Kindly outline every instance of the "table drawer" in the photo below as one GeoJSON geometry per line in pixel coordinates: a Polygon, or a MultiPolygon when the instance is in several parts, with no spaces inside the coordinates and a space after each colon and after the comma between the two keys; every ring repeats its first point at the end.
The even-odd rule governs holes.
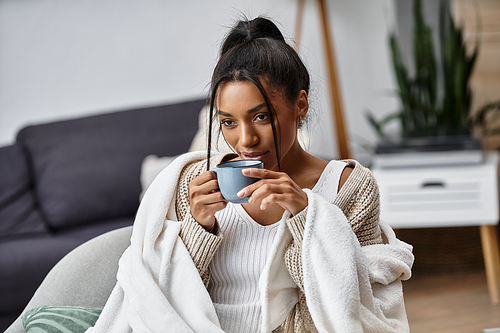
{"type": "Polygon", "coordinates": [[[396,228],[460,226],[488,224],[496,224],[498,220],[498,205],[497,170],[496,166],[478,165],[460,168],[447,167],[431,168],[419,168],[375,170],[373,172],[380,188],[381,202],[381,218],[396,228]]]}

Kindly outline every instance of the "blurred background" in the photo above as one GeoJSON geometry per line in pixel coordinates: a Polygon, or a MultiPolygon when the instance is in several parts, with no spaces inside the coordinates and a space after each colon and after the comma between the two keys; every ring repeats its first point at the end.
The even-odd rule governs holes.
{"type": "MultiPolygon", "coordinates": [[[[292,0],[254,1],[217,0],[213,1],[115,0],[100,1],[92,0],[66,2],[53,0],[29,1],[1,0],[0,6],[0,146],[12,143],[18,130],[29,123],[44,122],[112,111],[132,107],[154,105],[205,96],[217,55],[220,42],[230,26],[243,15],[251,18],[261,14],[274,18],[292,45],[297,14],[297,2],[292,0]]],[[[394,109],[397,101],[383,96],[394,87],[387,42],[387,33],[395,28],[396,2],[391,0],[359,1],[328,1],[328,6],[347,126],[349,131],[354,155],[367,157],[363,147],[374,141],[375,135],[362,115],[369,106],[374,112],[383,113],[394,109]]],[[[305,1],[300,53],[312,74],[312,89],[311,104],[314,114],[314,137],[310,148],[312,152],[330,159],[337,155],[329,103],[327,78],[318,9],[315,1],[305,1]]],[[[401,13],[410,17],[411,11],[401,13]]]]}
{"type": "MultiPolygon", "coordinates": [[[[277,23],[291,45],[295,45],[294,36],[298,14],[298,0],[169,0],[0,0],[0,147],[13,144],[20,129],[30,125],[206,98],[212,70],[217,61],[219,44],[234,22],[244,16],[251,18],[261,14],[271,18],[277,23]]],[[[378,120],[398,109],[400,102],[394,97],[397,87],[389,45],[389,34],[395,34],[410,72],[415,70],[410,59],[413,52],[413,0],[326,0],[344,117],[352,157],[369,167],[379,138],[365,116],[369,110],[378,120]]],[[[480,235],[477,227],[398,229],[398,236],[415,246],[415,276],[405,284],[408,314],[413,332],[479,332],[483,329],[500,326],[500,306],[490,304],[485,277],[480,235]]],[[[433,42],[439,51],[439,12],[441,4],[464,29],[465,45],[471,49],[480,39],[480,50],[471,80],[473,110],[500,98],[500,0],[422,0],[425,20],[433,30],[433,42]]],[[[312,77],[310,133],[310,152],[327,159],[338,157],[324,49],[317,2],[306,0],[304,8],[299,52],[312,77]]],[[[500,134],[483,139],[485,150],[496,150],[500,145],[500,134]]],[[[387,127],[389,132],[395,133],[400,129],[396,123],[387,127]]]]}

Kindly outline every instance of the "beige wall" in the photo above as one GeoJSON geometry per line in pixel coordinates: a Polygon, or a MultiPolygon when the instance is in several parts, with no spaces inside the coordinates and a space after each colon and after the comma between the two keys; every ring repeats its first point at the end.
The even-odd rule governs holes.
{"type": "MultiPolygon", "coordinates": [[[[476,40],[480,40],[480,49],[472,79],[471,84],[473,91],[472,112],[476,111],[482,106],[488,103],[500,100],[500,0],[452,0],[452,12],[458,23],[462,23],[465,29],[466,39],[467,43],[470,47],[474,46],[476,40]]],[[[491,149],[491,148],[500,147],[500,135],[485,139],[486,148],[491,149]]],[[[491,126],[500,126],[500,121],[491,121],[491,126]]]]}

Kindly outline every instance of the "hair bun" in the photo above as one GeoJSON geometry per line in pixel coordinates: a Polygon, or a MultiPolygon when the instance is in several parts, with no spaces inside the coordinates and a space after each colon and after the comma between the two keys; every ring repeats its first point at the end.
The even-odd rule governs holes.
{"type": "Polygon", "coordinates": [[[229,50],[237,45],[251,41],[260,38],[268,38],[286,42],[281,32],[274,22],[264,17],[258,17],[252,20],[242,20],[238,22],[234,28],[230,31],[221,47],[221,55],[225,54],[229,50]]]}

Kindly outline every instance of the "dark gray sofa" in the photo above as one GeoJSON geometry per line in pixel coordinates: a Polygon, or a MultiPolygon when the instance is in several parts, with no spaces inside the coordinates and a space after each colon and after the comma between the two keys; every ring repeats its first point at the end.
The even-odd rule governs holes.
{"type": "Polygon", "coordinates": [[[138,206],[141,189],[140,178],[141,163],[146,155],[173,156],[187,152],[198,128],[198,114],[204,104],[204,99],[174,104],[116,112],[82,118],[26,127],[19,132],[15,144],[0,148],[0,331],[4,331],[20,314],[47,273],[62,257],[79,245],[96,236],[121,227],[131,225],[138,206]]]}

